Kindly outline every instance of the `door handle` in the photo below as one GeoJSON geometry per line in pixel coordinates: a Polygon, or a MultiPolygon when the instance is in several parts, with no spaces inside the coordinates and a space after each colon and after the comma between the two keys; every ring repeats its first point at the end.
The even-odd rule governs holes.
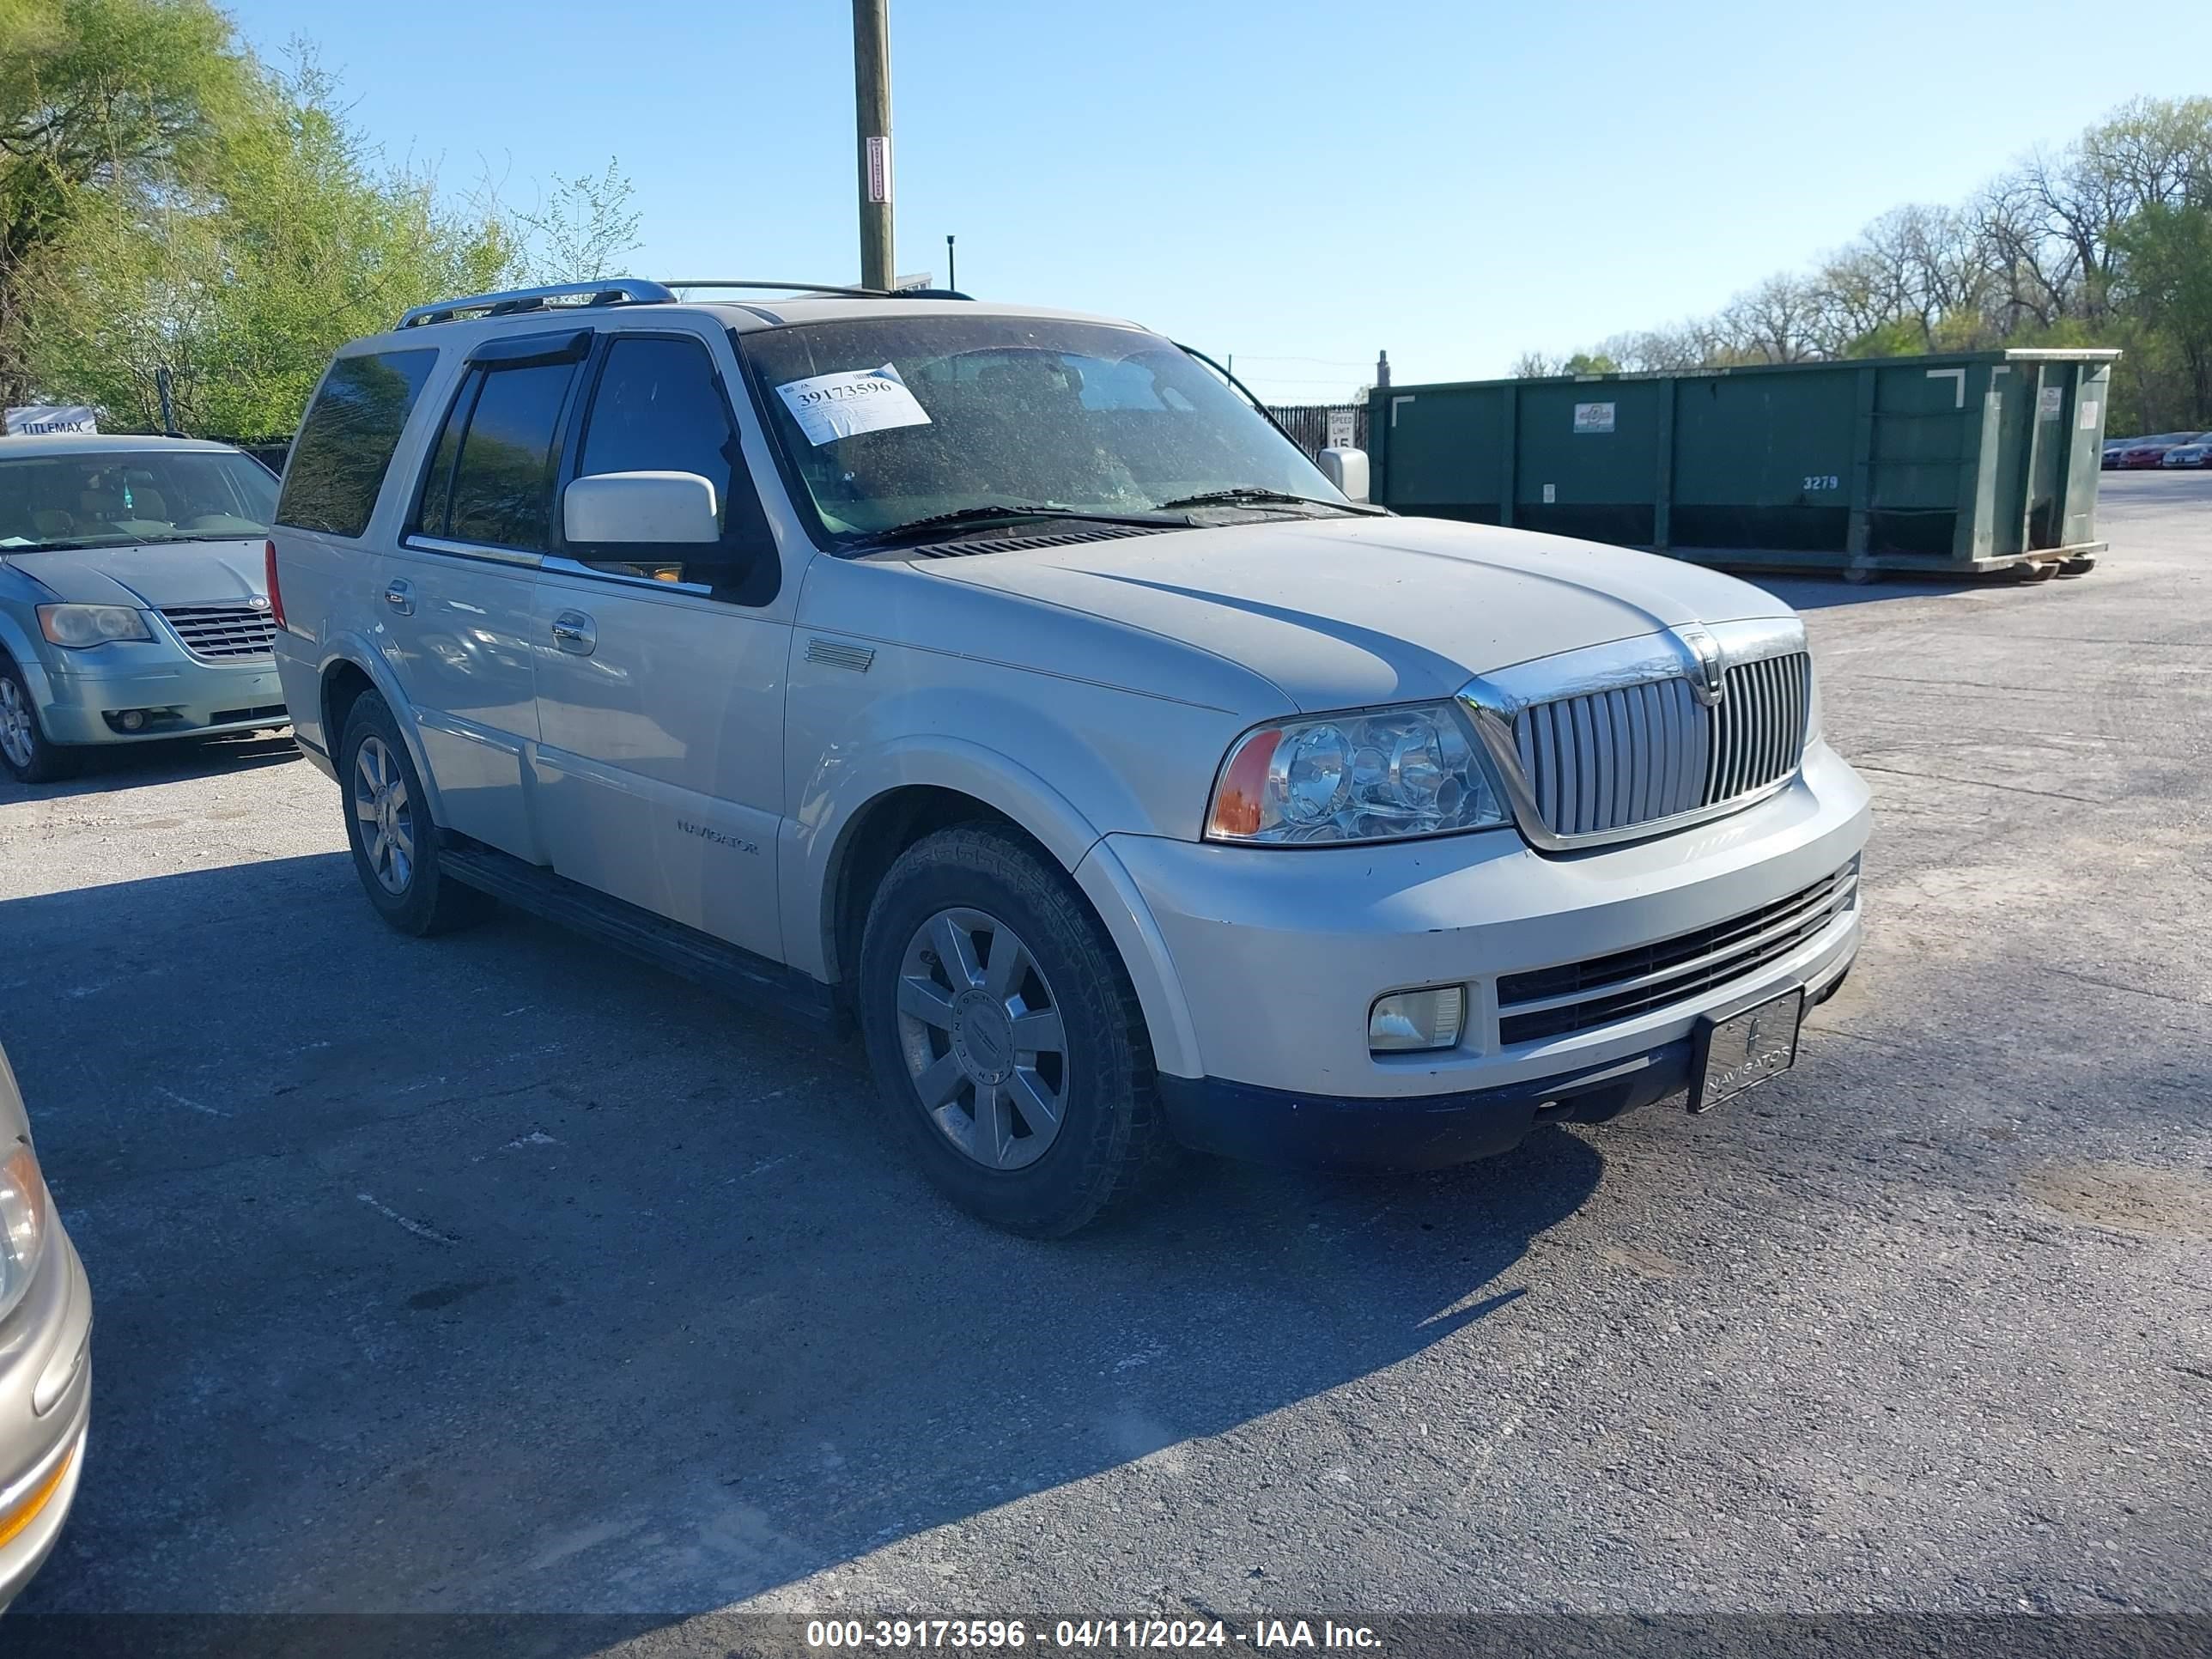
{"type": "Polygon", "coordinates": [[[410,583],[404,579],[395,579],[386,587],[384,596],[387,605],[402,616],[412,615],[414,611],[414,602],[410,583]]]}
{"type": "Polygon", "coordinates": [[[591,655],[595,647],[595,630],[592,620],[589,616],[576,611],[564,611],[551,620],[550,631],[555,642],[561,650],[580,655],[591,655]]]}

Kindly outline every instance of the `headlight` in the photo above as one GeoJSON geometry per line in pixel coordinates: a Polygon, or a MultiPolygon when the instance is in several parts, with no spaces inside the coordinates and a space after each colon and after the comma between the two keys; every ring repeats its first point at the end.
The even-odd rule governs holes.
{"type": "Polygon", "coordinates": [[[1453,703],[1443,702],[1269,723],[1245,734],[1232,746],[1219,772],[1207,813],[1206,836],[1210,840],[1263,844],[1309,844],[1404,838],[1496,826],[1507,822],[1465,719],[1453,703]]]}
{"type": "Polygon", "coordinates": [[[4,1318],[21,1302],[36,1271],[47,1231],[48,1197],[34,1154],[27,1145],[19,1143],[0,1165],[0,1318],[4,1318]]]}
{"type": "Polygon", "coordinates": [[[82,648],[116,641],[148,641],[153,637],[142,611],[128,606],[76,604],[52,604],[36,606],[42,633],[49,641],[69,648],[82,648]]]}

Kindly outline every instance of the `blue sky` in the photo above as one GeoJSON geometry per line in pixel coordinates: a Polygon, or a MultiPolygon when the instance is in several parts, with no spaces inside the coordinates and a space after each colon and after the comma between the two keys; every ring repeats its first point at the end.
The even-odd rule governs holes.
{"type": "MultiPolygon", "coordinates": [[[[2130,27],[2084,0],[1863,0],[1823,8],[1707,0],[1628,6],[1271,0],[891,0],[899,270],[945,274],[944,235],[957,233],[961,285],[979,295],[1127,315],[1222,356],[1270,400],[1323,400],[1363,382],[1380,346],[1401,381],[1498,375],[1524,349],[1560,349],[1709,309],[1771,270],[1803,263],[1898,203],[1953,201],[2034,145],[2057,146],[2126,97],[2212,92],[2202,52],[2130,27]]],[[[457,192],[489,175],[526,205],[548,176],[597,171],[617,156],[644,218],[637,273],[854,281],[857,271],[849,5],[843,0],[727,1],[714,6],[389,0],[336,7],[300,0],[240,0],[230,8],[255,48],[275,58],[292,36],[313,38],[388,155],[430,162],[457,192]]]]}

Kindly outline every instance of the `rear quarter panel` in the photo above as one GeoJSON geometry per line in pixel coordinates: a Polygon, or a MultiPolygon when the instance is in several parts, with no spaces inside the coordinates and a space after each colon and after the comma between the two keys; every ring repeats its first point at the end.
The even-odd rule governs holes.
{"type": "MultiPolygon", "coordinates": [[[[367,526],[360,538],[343,537],[278,523],[272,527],[286,623],[276,637],[274,652],[295,737],[330,757],[343,733],[327,729],[321,691],[326,677],[341,659],[364,670],[395,711],[436,811],[435,788],[406,699],[383,653],[380,592],[385,579],[383,550],[395,543],[406,518],[425,447],[441,421],[465,353],[443,342],[417,337],[380,337],[349,348],[345,355],[387,349],[439,349],[440,356],[408,416],[367,526]]],[[[298,454],[295,441],[283,475],[288,483],[298,454]]]]}

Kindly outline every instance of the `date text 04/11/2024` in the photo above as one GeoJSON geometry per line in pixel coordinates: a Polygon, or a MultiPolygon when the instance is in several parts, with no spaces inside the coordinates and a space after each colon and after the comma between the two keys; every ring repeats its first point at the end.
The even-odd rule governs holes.
{"type": "Polygon", "coordinates": [[[1371,1651],[1382,1647],[1381,1637],[1369,1626],[1301,1619],[1255,1620],[1249,1628],[1231,1628],[1221,1620],[1104,1619],[1058,1620],[1048,1626],[1018,1620],[908,1618],[891,1620],[810,1620],[805,1630],[806,1646],[817,1650],[945,1649],[978,1653],[1018,1652],[1033,1645],[1060,1650],[1173,1650],[1224,1648],[1232,1644],[1256,1650],[1371,1651]]]}

